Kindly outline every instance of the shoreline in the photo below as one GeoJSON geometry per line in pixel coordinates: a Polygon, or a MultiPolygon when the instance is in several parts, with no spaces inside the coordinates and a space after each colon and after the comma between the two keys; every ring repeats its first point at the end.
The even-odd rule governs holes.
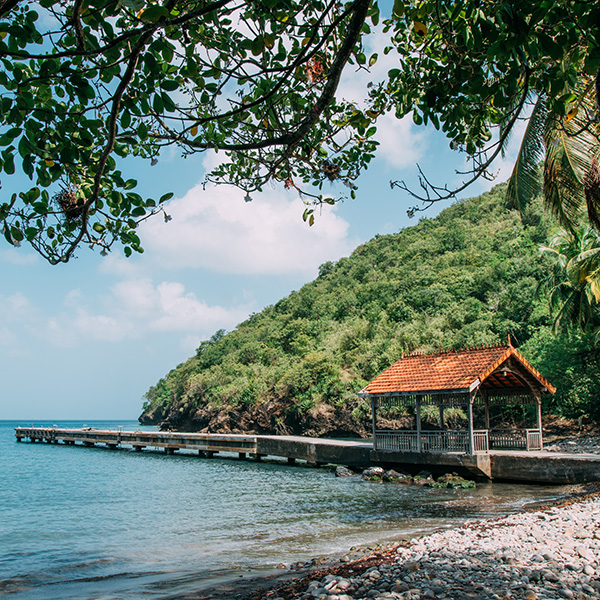
{"type": "Polygon", "coordinates": [[[565,487],[565,496],[554,501],[538,503],[506,516],[470,521],[461,526],[445,529],[400,542],[390,542],[356,559],[340,558],[321,558],[324,564],[263,576],[240,579],[182,595],[168,596],[169,600],[357,600],[377,598],[382,600],[491,599],[558,600],[562,598],[600,598],[600,482],[565,487]]]}

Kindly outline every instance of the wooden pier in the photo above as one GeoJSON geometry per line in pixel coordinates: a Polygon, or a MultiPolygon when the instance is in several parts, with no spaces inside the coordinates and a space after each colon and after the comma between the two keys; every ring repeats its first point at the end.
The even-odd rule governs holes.
{"type": "Polygon", "coordinates": [[[209,458],[221,452],[238,454],[239,458],[249,457],[258,460],[267,456],[286,458],[290,463],[300,459],[312,465],[343,464],[359,468],[371,466],[370,455],[372,444],[365,442],[352,442],[340,440],[329,440],[296,436],[268,436],[229,434],[204,434],[200,433],[105,430],[92,428],[72,429],[25,427],[17,427],[15,431],[17,442],[28,439],[32,442],[44,442],[52,444],[82,445],[87,446],[103,445],[111,449],[128,448],[140,451],[146,448],[159,448],[169,455],[181,450],[196,451],[201,456],[209,458]]]}
{"type": "Polygon", "coordinates": [[[155,448],[170,454],[180,451],[194,452],[203,457],[210,458],[219,453],[234,453],[240,458],[252,458],[259,460],[268,456],[287,459],[290,464],[300,460],[314,466],[329,464],[342,465],[358,469],[376,465],[410,471],[429,470],[433,472],[467,471],[476,476],[496,480],[546,484],[567,484],[600,481],[600,454],[573,454],[538,451],[490,451],[486,453],[472,454],[464,452],[422,452],[374,450],[372,443],[296,436],[275,436],[171,432],[106,430],[91,428],[68,429],[64,428],[16,427],[15,432],[17,442],[24,440],[54,444],[81,445],[90,447],[98,445],[113,449],[127,449],[140,452],[146,448],[155,448]]]}

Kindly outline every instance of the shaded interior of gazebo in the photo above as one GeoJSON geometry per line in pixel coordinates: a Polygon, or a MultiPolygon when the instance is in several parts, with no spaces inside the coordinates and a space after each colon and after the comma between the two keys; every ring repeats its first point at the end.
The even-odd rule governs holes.
{"type": "Polygon", "coordinates": [[[543,443],[541,413],[542,394],[556,392],[554,388],[510,345],[468,349],[459,351],[434,354],[415,354],[402,358],[372,381],[360,394],[371,401],[374,450],[396,452],[447,452],[484,453],[494,449],[541,450],[543,443]],[[516,410],[527,425],[506,427],[506,418],[500,427],[494,426],[491,415],[514,414],[516,410]],[[392,429],[381,427],[381,422],[388,423],[399,413],[412,417],[414,427],[392,429]],[[449,413],[449,409],[461,409],[466,421],[466,427],[450,428],[445,417],[449,413]],[[426,411],[431,422],[432,411],[436,413],[437,427],[424,428],[422,415],[426,411]]]}

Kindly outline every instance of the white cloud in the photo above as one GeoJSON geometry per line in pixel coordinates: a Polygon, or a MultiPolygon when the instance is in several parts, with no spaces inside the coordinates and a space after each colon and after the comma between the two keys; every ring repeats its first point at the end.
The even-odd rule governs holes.
{"type": "Polygon", "coordinates": [[[202,164],[206,173],[212,172],[211,171],[222,164],[231,162],[231,158],[224,153],[226,152],[222,151],[218,152],[214,150],[209,150],[205,153],[202,164]]]}
{"type": "Polygon", "coordinates": [[[173,283],[163,282],[157,288],[157,304],[159,308],[157,317],[152,323],[152,327],[158,330],[169,331],[204,331],[216,329],[215,323],[223,323],[231,327],[233,319],[236,323],[247,315],[246,311],[242,309],[229,310],[219,306],[208,306],[204,301],[199,301],[193,293],[186,293],[183,285],[179,283],[173,283]]]}
{"type": "Polygon", "coordinates": [[[238,306],[231,308],[208,304],[191,292],[186,291],[185,286],[177,282],[163,282],[155,286],[150,279],[122,281],[115,285],[102,300],[102,311],[90,304],[79,290],[72,290],[65,296],[63,312],[33,322],[29,329],[31,333],[57,347],[71,347],[92,342],[112,343],[153,337],[155,333],[183,334],[182,343],[187,350],[191,338],[198,341],[209,336],[220,328],[231,329],[251,312],[253,306],[238,306]]]}
{"type": "Polygon", "coordinates": [[[296,193],[270,190],[252,195],[252,202],[244,202],[244,192],[230,186],[195,186],[182,198],[171,201],[166,209],[173,220],[165,224],[163,219],[152,219],[142,225],[140,232],[148,257],[168,268],[200,268],[215,272],[251,275],[274,275],[291,274],[314,275],[319,265],[328,260],[334,260],[350,253],[355,244],[347,238],[349,224],[335,213],[335,207],[326,206],[317,212],[315,226],[309,227],[302,219],[304,205],[296,193]]]}
{"type": "Polygon", "coordinates": [[[0,346],[13,347],[17,345],[18,341],[17,335],[6,327],[0,327],[0,346]]]}
{"type": "Polygon", "coordinates": [[[250,313],[250,306],[242,306],[227,308],[217,305],[211,306],[191,292],[187,292],[183,284],[176,282],[162,282],[155,287],[149,279],[121,282],[112,288],[112,298],[124,320],[144,320],[146,329],[153,331],[196,333],[205,336],[220,328],[231,328],[250,313]]]}
{"type": "Polygon", "coordinates": [[[395,168],[403,168],[412,166],[423,157],[427,148],[428,132],[424,129],[417,129],[414,125],[410,116],[399,120],[392,113],[379,118],[377,124],[378,130],[375,136],[380,145],[377,151],[378,157],[382,157],[389,166],[395,168]]]}
{"type": "Polygon", "coordinates": [[[39,256],[33,253],[15,249],[14,247],[0,252],[0,261],[14,265],[21,266],[26,266],[38,264],[39,260],[39,256]]]}
{"type": "Polygon", "coordinates": [[[20,292],[18,292],[9,296],[0,296],[0,313],[2,315],[4,322],[16,321],[28,321],[35,317],[37,310],[35,307],[25,295],[20,292]]]}
{"type": "MultiPolygon", "coordinates": [[[[126,258],[121,254],[120,249],[103,258],[99,267],[99,272],[108,275],[113,275],[121,277],[134,277],[138,275],[140,270],[140,263],[133,258],[129,259],[126,258]]],[[[153,218],[160,219],[160,215],[153,218]]]]}

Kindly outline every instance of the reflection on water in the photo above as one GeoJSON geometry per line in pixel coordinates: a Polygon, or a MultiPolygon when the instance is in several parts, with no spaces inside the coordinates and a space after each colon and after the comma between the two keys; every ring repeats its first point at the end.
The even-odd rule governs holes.
{"type": "MultiPolygon", "coordinates": [[[[359,477],[336,478],[331,470],[214,458],[210,461],[191,455],[166,456],[158,452],[139,453],[91,448],[13,442],[16,423],[0,422],[0,451],[2,455],[0,499],[0,591],[15,599],[58,598],[98,599],[105,598],[159,598],[193,589],[221,577],[235,577],[253,570],[310,559],[319,555],[344,553],[349,547],[404,537],[477,518],[506,514],[532,502],[548,499],[561,493],[560,488],[489,484],[466,490],[437,490],[419,487],[363,482],[359,477]]],[[[137,423],[87,423],[91,426],[136,429],[137,423]]]]}

